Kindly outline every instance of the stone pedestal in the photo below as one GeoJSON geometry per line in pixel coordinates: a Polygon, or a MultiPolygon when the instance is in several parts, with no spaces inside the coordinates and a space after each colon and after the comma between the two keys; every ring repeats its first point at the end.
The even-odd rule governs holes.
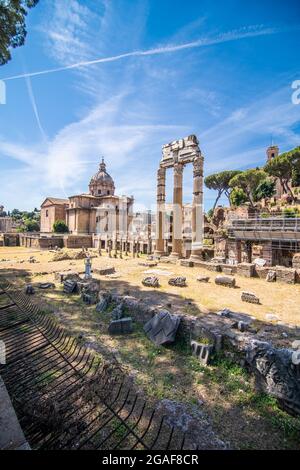
{"type": "Polygon", "coordinates": [[[183,169],[183,165],[179,163],[174,163],[174,176],[173,199],[173,228],[172,233],[173,237],[172,244],[172,251],[169,257],[178,259],[182,257],[182,194],[182,189],[183,169]]]}

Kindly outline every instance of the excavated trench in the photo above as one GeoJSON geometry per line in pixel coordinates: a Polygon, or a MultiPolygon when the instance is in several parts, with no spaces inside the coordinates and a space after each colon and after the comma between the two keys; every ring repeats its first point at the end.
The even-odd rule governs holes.
{"type": "Polygon", "coordinates": [[[178,450],[195,448],[189,438],[179,429],[168,424],[165,415],[148,405],[144,397],[136,391],[132,382],[119,367],[96,359],[90,351],[79,345],[76,339],[66,335],[57,325],[29,301],[28,297],[17,291],[7,282],[0,279],[0,340],[4,341],[6,352],[6,364],[0,366],[0,374],[6,386],[25,436],[32,449],[172,449],[178,450]]]}

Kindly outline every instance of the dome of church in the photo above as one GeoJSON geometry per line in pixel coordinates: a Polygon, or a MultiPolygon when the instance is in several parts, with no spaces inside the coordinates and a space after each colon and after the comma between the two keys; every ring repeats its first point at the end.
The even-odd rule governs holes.
{"type": "Polygon", "coordinates": [[[100,163],[98,172],[91,178],[89,186],[89,190],[91,195],[97,196],[110,195],[114,195],[115,187],[114,182],[111,176],[107,173],[106,169],[106,165],[103,158],[101,163],[100,163]]]}

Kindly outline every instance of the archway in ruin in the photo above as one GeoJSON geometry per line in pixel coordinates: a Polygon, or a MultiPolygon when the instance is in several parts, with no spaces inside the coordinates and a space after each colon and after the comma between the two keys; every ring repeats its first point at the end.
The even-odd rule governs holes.
{"type": "Polygon", "coordinates": [[[157,174],[157,211],[156,234],[156,245],[155,256],[161,256],[165,255],[165,245],[164,241],[166,190],[166,170],[173,167],[173,233],[171,258],[177,259],[182,258],[183,250],[183,239],[182,235],[183,217],[182,213],[183,199],[183,170],[186,165],[192,163],[193,165],[193,191],[192,214],[192,246],[190,259],[195,261],[200,259],[201,252],[203,245],[203,166],[204,160],[199,147],[199,143],[195,135],[191,135],[187,137],[170,143],[162,147],[162,157],[157,174]]]}

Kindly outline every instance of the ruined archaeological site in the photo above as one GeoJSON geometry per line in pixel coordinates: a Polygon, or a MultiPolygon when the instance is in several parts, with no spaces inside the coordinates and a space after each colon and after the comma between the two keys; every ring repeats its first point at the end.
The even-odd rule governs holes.
{"type": "Polygon", "coordinates": [[[0,450],[27,460],[72,458],[102,465],[122,465],[133,469],[138,463],[202,465],[213,461],[251,463],[261,451],[300,451],[300,107],[299,52],[300,4],[294,0],[249,2],[234,0],[159,0],[52,0],[0,0],[0,450]]]}

